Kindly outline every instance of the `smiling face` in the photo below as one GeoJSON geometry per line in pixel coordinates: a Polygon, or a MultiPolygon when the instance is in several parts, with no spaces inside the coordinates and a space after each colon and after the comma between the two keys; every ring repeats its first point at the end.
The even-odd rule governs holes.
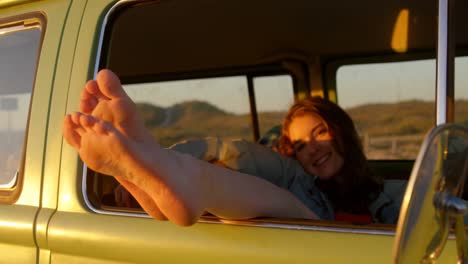
{"type": "Polygon", "coordinates": [[[289,138],[292,144],[297,159],[308,173],[317,176],[322,180],[330,179],[338,173],[343,166],[344,160],[341,154],[337,151],[332,134],[331,134],[327,125],[318,115],[311,113],[306,113],[306,114],[294,117],[289,127],[289,138]]]}

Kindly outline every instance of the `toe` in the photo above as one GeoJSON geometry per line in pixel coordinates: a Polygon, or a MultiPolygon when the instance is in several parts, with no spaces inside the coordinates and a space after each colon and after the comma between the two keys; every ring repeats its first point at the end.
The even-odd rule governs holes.
{"type": "Polygon", "coordinates": [[[80,123],[80,117],[82,114],[78,112],[73,112],[70,116],[71,123],[72,121],[75,125],[79,125],[80,123]]]}
{"type": "Polygon", "coordinates": [[[92,112],[97,105],[98,101],[98,99],[104,97],[104,96],[100,94],[96,87],[97,87],[97,85],[95,81],[88,81],[84,88],[81,92],[80,97],[80,101],[79,106],[81,111],[88,114],[92,112]]]}
{"type": "Polygon", "coordinates": [[[97,81],[93,80],[90,80],[86,83],[84,91],[89,94],[95,97],[104,97],[104,96],[101,92],[98,85],[97,81]]]}
{"type": "Polygon", "coordinates": [[[105,121],[101,120],[100,119],[97,123],[96,121],[94,128],[97,133],[103,134],[107,134],[112,131],[114,131],[113,128],[113,126],[109,123],[105,121]]]}
{"type": "Polygon", "coordinates": [[[92,113],[92,112],[95,108],[97,104],[97,102],[95,98],[90,98],[87,100],[80,100],[79,106],[81,111],[84,113],[88,114],[92,113]]]}
{"type": "Polygon", "coordinates": [[[79,122],[83,129],[87,131],[87,132],[91,132],[104,135],[108,133],[108,132],[112,130],[112,126],[111,124],[107,122],[97,118],[91,115],[81,115],[79,118],[79,122]]]}
{"type": "Polygon", "coordinates": [[[66,115],[64,119],[62,129],[63,134],[65,139],[70,145],[76,149],[79,149],[80,147],[81,138],[80,133],[78,133],[76,124],[73,122],[70,115],[66,115]]]}
{"type": "Polygon", "coordinates": [[[80,125],[84,127],[86,129],[91,129],[97,121],[98,120],[94,117],[90,115],[86,115],[82,114],[81,116],[80,114],[79,121],[80,125]]]}
{"type": "Polygon", "coordinates": [[[120,81],[116,74],[115,75],[112,71],[105,69],[99,72],[96,78],[97,83],[101,93],[110,98],[118,98],[127,97],[127,95],[123,89],[120,81]]]}
{"type": "Polygon", "coordinates": [[[94,80],[91,80],[86,83],[85,87],[82,91],[82,95],[81,99],[90,101],[91,102],[96,105],[99,100],[110,100],[110,98],[102,93],[98,85],[98,82],[94,80]]]}

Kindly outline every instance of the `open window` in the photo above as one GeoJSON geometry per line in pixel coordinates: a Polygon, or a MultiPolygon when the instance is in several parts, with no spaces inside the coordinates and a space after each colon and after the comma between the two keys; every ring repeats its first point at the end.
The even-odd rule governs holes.
{"type": "MultiPolygon", "coordinates": [[[[171,8],[170,2],[155,1],[138,5],[126,4],[119,5],[110,15],[106,24],[99,60],[99,68],[109,68],[118,74],[127,93],[135,101],[146,126],[162,146],[168,147],[183,140],[207,137],[217,137],[229,139],[240,139],[272,146],[278,138],[279,128],[286,112],[295,99],[299,89],[307,89],[305,82],[307,73],[298,59],[288,53],[280,56],[272,56],[269,50],[259,54],[252,45],[241,42],[248,37],[249,32],[244,32],[234,24],[230,27],[241,35],[212,36],[203,26],[209,22],[199,18],[189,25],[171,19],[171,31],[180,32],[176,35],[166,31],[167,27],[151,18],[157,17],[159,21],[167,20],[166,14],[171,8]]],[[[134,200],[126,203],[117,202],[115,192],[119,184],[111,177],[96,174],[88,169],[85,185],[89,201],[96,209],[108,212],[140,210],[134,200]]],[[[185,9],[175,11],[180,15],[189,15],[185,9]]],[[[261,35],[254,36],[255,40],[261,41],[261,35]]],[[[269,45],[264,39],[260,45],[269,45]]],[[[202,3],[193,8],[202,8],[202,3]]]]}
{"type": "MultiPolygon", "coordinates": [[[[292,77],[288,74],[251,77],[251,73],[247,72],[243,75],[201,78],[155,82],[136,82],[129,84],[123,84],[124,89],[136,104],[139,111],[147,128],[158,142],[164,147],[169,147],[184,140],[196,139],[207,137],[217,137],[225,139],[242,139],[253,142],[261,141],[264,145],[271,145],[278,138],[266,133],[279,127],[284,116],[290,104],[294,101],[292,77]],[[259,133],[270,135],[259,137],[259,133]]],[[[131,200],[124,203],[117,199],[115,192],[120,189],[119,184],[111,177],[102,176],[89,171],[89,175],[88,190],[92,190],[89,194],[93,203],[96,207],[110,210],[119,210],[123,207],[139,208],[136,202],[131,200]]]]}

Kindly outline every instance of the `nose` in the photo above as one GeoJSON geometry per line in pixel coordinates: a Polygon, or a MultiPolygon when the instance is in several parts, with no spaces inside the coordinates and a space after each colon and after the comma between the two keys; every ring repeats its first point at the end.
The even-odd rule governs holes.
{"type": "Polygon", "coordinates": [[[318,142],[315,138],[311,137],[308,141],[306,147],[307,145],[307,149],[309,153],[314,153],[318,150],[319,146],[318,147],[318,142]]]}

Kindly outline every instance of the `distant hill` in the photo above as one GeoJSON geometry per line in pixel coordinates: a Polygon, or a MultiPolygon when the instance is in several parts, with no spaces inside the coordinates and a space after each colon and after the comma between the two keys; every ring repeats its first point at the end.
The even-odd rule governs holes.
{"type": "Polygon", "coordinates": [[[151,104],[145,103],[140,103],[136,105],[139,112],[145,122],[146,127],[153,127],[157,126],[163,122],[165,118],[165,113],[166,109],[151,104]]]}
{"type": "Polygon", "coordinates": [[[218,117],[229,116],[228,113],[208,103],[200,101],[191,101],[189,102],[185,102],[172,106],[169,110],[174,112],[174,118],[171,123],[182,124],[191,123],[196,122],[197,124],[201,120],[208,120],[214,117],[218,117]]]}
{"type": "MultiPolygon", "coordinates": [[[[359,132],[375,135],[395,135],[424,134],[435,122],[434,118],[435,112],[435,106],[434,102],[412,100],[391,104],[387,103],[362,105],[354,108],[345,109],[353,119],[359,132]]],[[[456,122],[468,125],[468,100],[458,100],[455,104],[455,110],[456,122]]]]}
{"type": "Polygon", "coordinates": [[[243,138],[250,139],[252,135],[251,123],[249,115],[238,115],[224,111],[208,103],[199,101],[190,101],[181,103],[166,108],[144,104],[137,104],[138,109],[144,117],[145,123],[147,127],[163,146],[169,146],[184,139],[197,138],[208,136],[217,136],[225,138],[243,138]]]}
{"type": "MultiPolygon", "coordinates": [[[[137,104],[138,109],[143,116],[147,127],[163,146],[168,146],[183,139],[204,137],[209,135],[227,138],[243,138],[252,141],[252,132],[250,115],[239,115],[227,112],[208,103],[200,101],[188,101],[165,108],[148,104],[137,104]]],[[[395,136],[417,134],[424,134],[434,123],[434,103],[422,101],[406,101],[394,104],[371,104],[345,109],[353,119],[360,134],[366,133],[373,136],[395,136]]],[[[265,133],[269,129],[281,123],[285,112],[260,112],[259,116],[261,133],[265,133]]],[[[468,124],[468,100],[456,101],[456,110],[457,122],[468,124]]]]}
{"type": "MultiPolygon", "coordinates": [[[[425,134],[435,123],[434,117],[435,111],[435,103],[429,102],[412,100],[393,104],[370,104],[352,108],[346,110],[354,120],[357,129],[362,139],[365,150],[368,158],[375,159],[415,159],[425,134]]],[[[468,100],[460,100],[455,102],[455,110],[456,122],[468,125],[468,100]]]]}
{"type": "Polygon", "coordinates": [[[208,103],[197,101],[190,101],[177,104],[167,108],[165,108],[146,103],[141,103],[137,104],[137,108],[145,121],[145,125],[149,127],[164,126],[170,126],[180,122],[185,122],[191,120],[200,120],[199,118],[203,119],[207,117],[218,115],[225,115],[226,113],[218,108],[208,103]]]}
{"type": "Polygon", "coordinates": [[[400,135],[425,133],[430,126],[434,123],[434,117],[435,107],[433,103],[421,101],[408,101],[394,104],[374,104],[364,105],[346,110],[353,119],[359,132],[365,132],[375,135],[400,135]]]}

